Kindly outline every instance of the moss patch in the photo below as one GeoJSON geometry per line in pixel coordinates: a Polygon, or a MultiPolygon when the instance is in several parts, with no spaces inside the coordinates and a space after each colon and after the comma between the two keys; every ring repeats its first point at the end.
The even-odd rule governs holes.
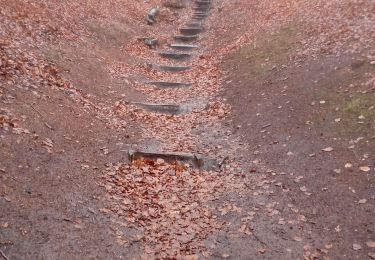
{"type": "Polygon", "coordinates": [[[361,93],[354,88],[348,92],[343,90],[348,88],[350,84],[358,84],[364,81],[367,73],[374,71],[368,61],[364,62],[358,62],[354,61],[351,65],[347,66],[326,75],[326,80],[321,82],[319,88],[321,98],[327,101],[329,105],[328,113],[326,116],[320,115],[318,120],[327,117],[332,122],[334,118],[339,118],[342,120],[338,123],[333,123],[333,128],[338,135],[342,137],[352,137],[365,136],[370,137],[374,135],[375,123],[375,95],[373,92],[361,93]],[[337,91],[340,86],[344,87],[337,91]],[[339,110],[335,111],[337,107],[339,110]]]}
{"type": "Polygon", "coordinates": [[[251,43],[240,48],[234,56],[235,61],[248,63],[248,69],[249,67],[248,75],[252,75],[258,77],[263,77],[272,70],[273,66],[279,66],[288,62],[291,53],[296,50],[298,42],[298,28],[294,23],[281,28],[277,33],[265,35],[261,35],[260,40],[255,40],[251,43]]]}
{"type": "Polygon", "coordinates": [[[370,112],[373,108],[375,104],[375,95],[373,94],[362,94],[364,95],[355,98],[345,104],[343,111],[346,113],[351,114],[358,117],[362,115],[366,117],[372,116],[375,114],[372,112],[370,112]]]}
{"type": "Polygon", "coordinates": [[[343,103],[342,109],[340,115],[342,120],[342,124],[336,128],[341,135],[360,135],[369,136],[374,134],[375,124],[375,94],[371,93],[367,93],[365,94],[358,94],[351,99],[343,103]]]}

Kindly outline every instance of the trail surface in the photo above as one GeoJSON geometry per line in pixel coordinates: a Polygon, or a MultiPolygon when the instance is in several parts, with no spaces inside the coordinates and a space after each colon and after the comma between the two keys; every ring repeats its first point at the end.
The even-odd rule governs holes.
{"type": "Polygon", "coordinates": [[[375,97],[374,6],[370,1],[275,1],[167,0],[130,3],[124,0],[98,2],[87,0],[80,3],[49,0],[24,2],[0,0],[0,103],[0,259],[29,259],[375,259],[374,116],[375,97]]]}

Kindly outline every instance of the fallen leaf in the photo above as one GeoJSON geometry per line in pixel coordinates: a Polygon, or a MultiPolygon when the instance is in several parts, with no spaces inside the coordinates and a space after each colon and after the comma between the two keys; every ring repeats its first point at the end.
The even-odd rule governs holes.
{"type": "Polygon", "coordinates": [[[356,243],[354,243],[353,246],[353,250],[357,251],[361,249],[362,248],[361,245],[360,245],[356,243]]]}
{"type": "Polygon", "coordinates": [[[322,151],[329,152],[333,151],[334,149],[331,147],[325,147],[327,148],[323,148],[322,151]]]}
{"type": "Polygon", "coordinates": [[[102,208],[98,210],[103,213],[108,213],[111,211],[105,208],[102,208]]]}
{"type": "Polygon", "coordinates": [[[357,118],[362,120],[366,118],[362,115],[361,115],[357,118]]]}
{"type": "Polygon", "coordinates": [[[9,223],[7,222],[3,223],[2,226],[3,228],[7,228],[9,225],[9,223]]]}
{"type": "Polygon", "coordinates": [[[366,245],[371,248],[375,248],[375,241],[368,241],[367,240],[366,245]]]}
{"type": "Polygon", "coordinates": [[[366,166],[363,166],[359,167],[360,170],[364,172],[366,172],[370,171],[370,167],[366,166]]]}
{"type": "Polygon", "coordinates": [[[260,248],[259,247],[258,252],[263,254],[264,252],[265,254],[266,250],[265,248],[260,248]]]}
{"type": "Polygon", "coordinates": [[[336,228],[335,226],[335,231],[338,232],[342,231],[341,230],[340,226],[339,224],[336,228]]]}
{"type": "Polygon", "coordinates": [[[360,204],[365,204],[367,201],[367,199],[362,199],[357,202],[360,204]]]}
{"type": "Polygon", "coordinates": [[[326,243],[325,248],[330,249],[334,246],[331,244],[327,244],[326,243]]]}

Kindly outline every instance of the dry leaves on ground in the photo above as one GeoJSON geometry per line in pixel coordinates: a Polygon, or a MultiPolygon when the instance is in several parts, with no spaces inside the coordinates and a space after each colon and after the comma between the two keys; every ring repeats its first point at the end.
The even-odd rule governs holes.
{"type": "Polygon", "coordinates": [[[223,227],[223,223],[218,220],[208,202],[215,199],[225,191],[238,188],[235,182],[235,177],[231,174],[203,171],[194,169],[178,164],[169,164],[160,159],[156,161],[142,160],[135,161],[132,165],[120,163],[108,168],[103,177],[105,187],[109,195],[112,205],[111,210],[120,217],[127,221],[129,227],[136,228],[141,234],[141,240],[144,244],[148,257],[178,257],[194,254],[204,248],[202,242],[211,233],[223,227]]]}

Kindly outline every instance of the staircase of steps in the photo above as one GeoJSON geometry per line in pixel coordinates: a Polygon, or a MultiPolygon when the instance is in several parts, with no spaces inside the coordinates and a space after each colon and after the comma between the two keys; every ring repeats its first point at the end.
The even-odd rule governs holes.
{"type": "MultiPolygon", "coordinates": [[[[170,50],[160,50],[156,51],[157,54],[166,59],[173,61],[174,65],[169,65],[151,64],[152,69],[166,72],[177,73],[183,73],[192,68],[189,66],[177,64],[181,62],[191,61],[195,56],[194,51],[200,48],[198,44],[201,35],[204,31],[204,21],[209,14],[211,6],[211,0],[196,0],[192,9],[193,13],[190,22],[186,23],[183,27],[179,29],[180,35],[173,36],[174,43],[167,45],[170,50]]],[[[194,167],[204,169],[215,169],[219,166],[215,160],[208,158],[203,158],[196,154],[184,153],[165,153],[157,151],[129,151],[129,157],[130,161],[140,158],[155,160],[160,158],[170,162],[178,161],[184,163],[188,163],[194,167]]],[[[191,104],[165,104],[141,102],[135,102],[133,104],[151,112],[175,116],[188,113],[198,108],[202,109],[206,106],[192,102],[191,104]]],[[[160,81],[150,81],[145,83],[162,89],[173,88],[189,88],[193,84],[188,82],[160,81]]]]}

